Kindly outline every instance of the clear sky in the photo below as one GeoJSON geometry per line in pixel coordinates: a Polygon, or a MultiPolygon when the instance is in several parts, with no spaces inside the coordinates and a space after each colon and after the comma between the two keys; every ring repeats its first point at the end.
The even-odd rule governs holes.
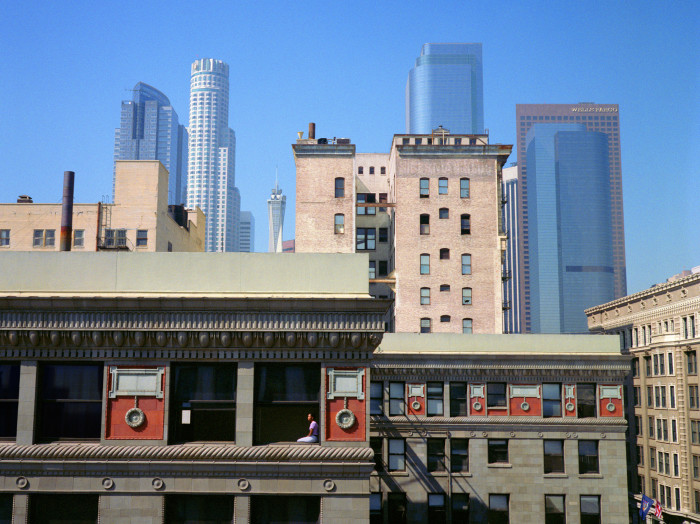
{"type": "Polygon", "coordinates": [[[392,134],[405,132],[404,94],[407,75],[424,42],[483,42],[485,123],[492,142],[515,143],[515,103],[616,103],[620,105],[622,165],[629,293],[639,291],[682,270],[700,264],[700,110],[699,97],[700,1],[484,2],[334,2],[330,1],[264,2],[6,1],[0,6],[0,46],[6,63],[0,77],[0,202],[14,202],[18,194],[30,194],[36,202],[61,202],[63,170],[76,171],[76,202],[93,202],[111,194],[114,130],[119,125],[120,103],[139,80],[153,85],[169,97],[184,124],[188,121],[190,63],[197,58],[218,58],[230,63],[230,125],[237,133],[236,182],[242,193],[242,209],[253,211],[256,219],[256,249],[267,250],[267,201],[278,165],[280,185],[288,196],[284,238],[293,238],[295,173],[291,144],[311,120],[317,123],[317,137],[350,137],[359,152],[388,152],[392,134]]]}

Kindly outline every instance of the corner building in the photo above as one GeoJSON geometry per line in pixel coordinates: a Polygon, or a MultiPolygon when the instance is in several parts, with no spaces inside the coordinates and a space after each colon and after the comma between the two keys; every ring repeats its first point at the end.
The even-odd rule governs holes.
{"type": "Polygon", "coordinates": [[[418,334],[384,334],[382,316],[390,303],[368,296],[367,255],[181,254],[63,254],[5,253],[0,262],[17,271],[0,273],[0,437],[0,520],[15,522],[94,523],[277,522],[332,523],[540,523],[548,521],[628,523],[622,384],[630,358],[620,354],[617,337],[418,334]],[[318,420],[320,443],[298,445],[295,440],[307,433],[309,412],[318,420]]]}

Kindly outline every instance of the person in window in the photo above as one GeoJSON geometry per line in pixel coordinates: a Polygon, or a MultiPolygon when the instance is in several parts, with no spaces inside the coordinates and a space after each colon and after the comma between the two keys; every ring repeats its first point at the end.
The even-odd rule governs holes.
{"type": "Polygon", "coordinates": [[[318,442],[318,438],[319,432],[317,423],[314,419],[314,417],[310,412],[307,417],[307,418],[310,423],[309,430],[309,434],[305,437],[298,439],[297,442],[315,443],[318,442]]]}

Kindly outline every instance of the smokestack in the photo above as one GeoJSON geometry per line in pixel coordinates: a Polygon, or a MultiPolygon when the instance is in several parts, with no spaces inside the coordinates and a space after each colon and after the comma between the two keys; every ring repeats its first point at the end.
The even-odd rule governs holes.
{"type": "Polygon", "coordinates": [[[311,139],[315,139],[315,123],[311,122],[310,124],[309,122],[309,127],[308,138],[311,139]]]}
{"type": "Polygon", "coordinates": [[[74,196],[74,179],[75,173],[72,171],[64,171],[64,177],[63,192],[62,211],[60,241],[60,251],[71,251],[73,202],[74,196]]]}

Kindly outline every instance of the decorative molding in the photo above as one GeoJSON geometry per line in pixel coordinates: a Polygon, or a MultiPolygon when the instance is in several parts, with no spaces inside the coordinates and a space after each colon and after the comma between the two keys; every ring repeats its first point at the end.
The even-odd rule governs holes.
{"type": "Polygon", "coordinates": [[[151,368],[125,368],[113,367],[109,370],[112,376],[109,398],[115,398],[118,396],[143,396],[154,397],[159,399],[163,398],[163,383],[162,378],[165,371],[165,367],[151,368]]]}
{"type": "Polygon", "coordinates": [[[540,391],[540,385],[533,385],[511,384],[510,387],[510,394],[509,398],[541,398],[540,391]]]}
{"type": "Polygon", "coordinates": [[[416,423],[425,424],[426,427],[447,425],[454,426],[478,426],[489,425],[509,427],[514,426],[571,426],[618,426],[623,432],[627,425],[626,419],[619,417],[577,418],[557,417],[546,418],[535,416],[471,416],[449,417],[403,416],[386,417],[379,415],[371,415],[372,427],[377,426],[399,427],[410,426],[415,430],[416,423]]]}
{"type": "Polygon", "coordinates": [[[327,399],[344,398],[356,398],[359,400],[364,400],[363,383],[364,383],[365,369],[361,368],[353,370],[339,370],[332,368],[327,368],[328,380],[328,385],[327,399]]]}

